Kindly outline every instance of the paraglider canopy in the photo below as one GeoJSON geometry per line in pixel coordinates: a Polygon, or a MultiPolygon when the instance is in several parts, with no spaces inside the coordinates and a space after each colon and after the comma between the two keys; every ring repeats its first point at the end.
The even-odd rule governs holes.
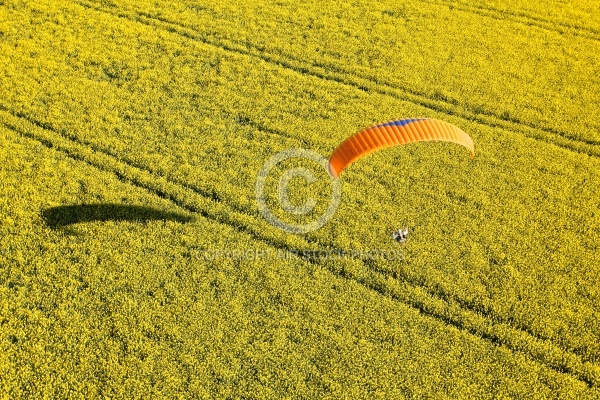
{"type": "Polygon", "coordinates": [[[382,123],[362,130],[347,139],[336,148],[329,159],[329,171],[333,177],[337,177],[351,163],[364,156],[379,150],[399,145],[423,141],[441,141],[457,143],[466,147],[470,152],[470,156],[474,158],[474,146],[472,138],[459,128],[446,122],[430,118],[409,118],[382,123]]]}

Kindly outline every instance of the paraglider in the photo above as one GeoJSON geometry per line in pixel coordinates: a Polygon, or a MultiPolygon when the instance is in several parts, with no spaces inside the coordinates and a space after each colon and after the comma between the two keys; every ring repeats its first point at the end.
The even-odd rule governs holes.
{"type": "Polygon", "coordinates": [[[409,118],[382,123],[362,130],[347,139],[336,148],[329,159],[329,170],[332,176],[336,178],[351,163],[364,156],[379,150],[399,145],[423,141],[441,141],[457,143],[466,147],[470,152],[470,156],[474,158],[474,146],[472,138],[459,128],[449,123],[431,118],[409,118]]]}
{"type": "MultiPolygon", "coordinates": [[[[431,118],[409,118],[390,121],[366,128],[354,134],[339,145],[329,158],[329,171],[333,178],[337,178],[345,168],[358,159],[376,151],[404,144],[426,141],[439,141],[450,142],[462,145],[468,149],[472,159],[474,155],[474,144],[472,138],[461,129],[449,123],[431,118]]],[[[392,238],[400,244],[404,244],[408,235],[408,227],[392,231],[392,238]]]]}

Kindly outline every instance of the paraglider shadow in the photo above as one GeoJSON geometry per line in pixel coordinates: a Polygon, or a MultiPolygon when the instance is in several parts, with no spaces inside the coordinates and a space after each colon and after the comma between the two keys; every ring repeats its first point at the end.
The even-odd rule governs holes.
{"type": "Polygon", "coordinates": [[[154,220],[163,220],[174,221],[184,223],[194,219],[187,215],[179,213],[165,211],[146,206],[115,204],[81,204],[79,205],[70,205],[53,207],[42,210],[41,215],[47,226],[54,230],[62,230],[71,225],[84,222],[107,221],[129,221],[144,222],[154,220]]]}

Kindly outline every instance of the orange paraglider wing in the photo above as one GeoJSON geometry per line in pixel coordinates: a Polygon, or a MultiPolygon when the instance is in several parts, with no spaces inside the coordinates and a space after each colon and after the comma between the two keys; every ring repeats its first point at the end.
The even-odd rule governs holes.
{"type": "Polygon", "coordinates": [[[465,146],[470,152],[470,156],[474,158],[474,143],[470,136],[456,126],[439,120],[428,118],[415,118],[391,121],[373,126],[360,131],[341,143],[333,152],[329,160],[329,168],[332,175],[337,178],[346,167],[356,160],[375,151],[403,144],[424,141],[443,141],[456,143],[465,146]]]}

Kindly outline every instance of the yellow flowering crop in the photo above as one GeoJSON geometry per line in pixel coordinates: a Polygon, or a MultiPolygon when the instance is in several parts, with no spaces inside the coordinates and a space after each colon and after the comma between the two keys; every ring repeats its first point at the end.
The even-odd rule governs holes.
{"type": "MultiPolygon", "coordinates": [[[[565,2],[412,0],[405,2],[364,0],[345,2],[105,0],[34,1],[0,1],[0,390],[1,398],[488,398],[597,398],[600,394],[600,118],[600,5],[597,0],[565,2]],[[349,166],[341,177],[341,203],[335,214],[322,228],[304,235],[287,234],[262,218],[255,196],[257,176],[268,159],[280,151],[302,147],[327,157],[342,140],[371,123],[412,116],[436,117],[457,125],[474,139],[476,156],[472,161],[461,147],[445,143],[421,143],[376,153],[349,166]],[[404,248],[392,240],[391,231],[407,224],[411,231],[404,248]]],[[[299,224],[324,211],[329,194],[322,170],[311,187],[294,180],[289,200],[298,205],[311,196],[319,203],[310,214],[291,218],[299,224]]],[[[268,206],[278,205],[277,179],[266,180],[268,206]]],[[[312,168],[311,162],[290,161],[273,170],[276,177],[286,168],[312,168]]]]}

